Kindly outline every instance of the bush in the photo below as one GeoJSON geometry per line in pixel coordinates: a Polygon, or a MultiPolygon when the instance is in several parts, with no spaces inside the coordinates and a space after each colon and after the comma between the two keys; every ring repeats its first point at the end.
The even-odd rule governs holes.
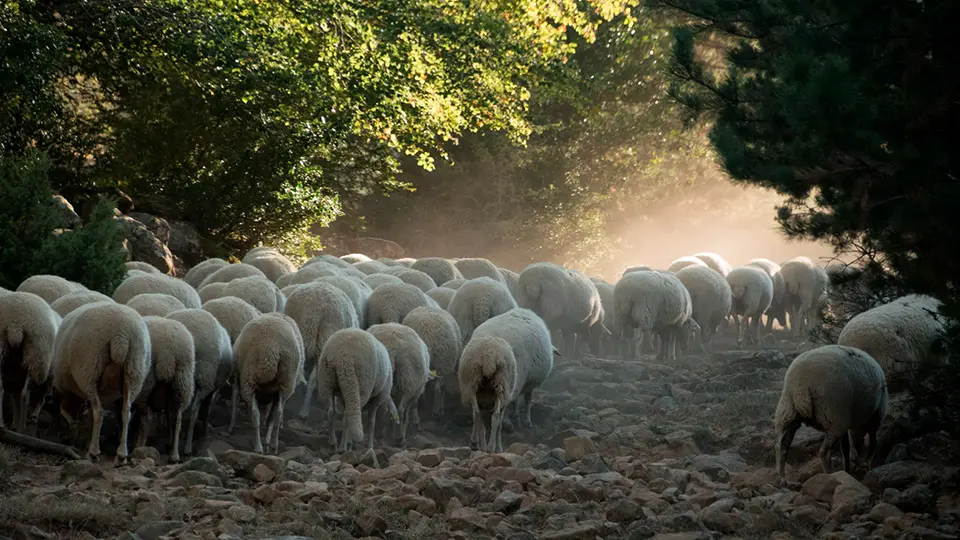
{"type": "Polygon", "coordinates": [[[123,231],[113,218],[113,202],[102,199],[97,205],[89,222],[71,231],[57,231],[61,226],[61,211],[54,199],[47,173],[51,164],[46,156],[38,152],[32,152],[23,158],[0,157],[0,199],[4,205],[0,218],[0,286],[13,290],[28,276],[40,274],[54,274],[80,283],[89,288],[110,295],[124,277],[126,254],[123,248],[123,231]]]}

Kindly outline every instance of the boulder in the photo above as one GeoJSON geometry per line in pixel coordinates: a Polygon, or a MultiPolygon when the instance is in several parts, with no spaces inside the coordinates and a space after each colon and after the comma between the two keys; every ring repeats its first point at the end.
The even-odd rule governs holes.
{"type": "Polygon", "coordinates": [[[64,197],[60,195],[54,195],[53,199],[60,212],[60,228],[65,229],[72,229],[78,227],[83,223],[80,217],[76,212],[72,204],[64,197]]]}
{"type": "Polygon", "coordinates": [[[157,268],[163,273],[169,275],[174,275],[175,267],[172,254],[165,244],[158,239],[144,224],[128,216],[122,216],[115,218],[120,224],[125,236],[124,246],[132,260],[145,262],[157,268]]]}
{"type": "Polygon", "coordinates": [[[183,260],[185,266],[191,267],[199,263],[203,258],[203,251],[201,245],[201,238],[198,230],[190,223],[183,221],[169,221],[169,238],[166,243],[171,252],[183,260]]]}
{"type": "Polygon", "coordinates": [[[165,219],[154,216],[150,214],[139,212],[131,212],[126,215],[140,222],[164,244],[169,244],[171,233],[171,226],[165,219]]]}

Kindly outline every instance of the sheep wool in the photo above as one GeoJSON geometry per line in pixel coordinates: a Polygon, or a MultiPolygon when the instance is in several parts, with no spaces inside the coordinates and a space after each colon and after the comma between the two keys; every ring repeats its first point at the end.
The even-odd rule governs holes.
{"type": "Polygon", "coordinates": [[[0,427],[4,427],[4,388],[18,388],[22,390],[10,400],[13,406],[13,423],[17,431],[24,432],[28,422],[34,424],[49,386],[56,337],[61,320],[59,316],[41,296],[26,292],[14,292],[0,295],[0,369],[0,427]]]}
{"type": "Polygon", "coordinates": [[[217,298],[204,303],[202,309],[212,314],[225,329],[230,337],[232,344],[235,343],[245,325],[262,314],[258,310],[246,302],[238,298],[228,296],[221,298],[217,298]]]}
{"type": "Polygon", "coordinates": [[[341,256],[340,259],[352,264],[367,262],[371,262],[373,260],[366,255],[359,253],[354,253],[341,256]]]}
{"type": "Polygon", "coordinates": [[[59,298],[51,304],[51,308],[62,317],[65,317],[74,310],[86,304],[97,302],[108,302],[113,303],[113,299],[101,293],[94,291],[83,290],[70,293],[59,298]]]}
{"type": "Polygon", "coordinates": [[[399,284],[385,284],[378,287],[372,292],[367,302],[367,308],[366,321],[368,326],[372,325],[392,322],[400,323],[407,314],[417,307],[426,306],[438,307],[437,303],[417,287],[406,283],[399,284]]]}
{"type": "Polygon", "coordinates": [[[53,369],[53,385],[60,395],[61,414],[76,428],[78,422],[80,406],[86,401],[90,405],[92,425],[87,457],[95,460],[100,453],[99,442],[103,416],[102,404],[121,399],[121,431],[117,453],[117,461],[125,462],[128,456],[127,447],[130,413],[134,398],[138,396],[152,368],[150,336],[143,318],[131,308],[117,303],[97,302],[79,307],[63,319],[55,341],[53,369]]]}
{"type": "Polygon", "coordinates": [[[702,261],[711,269],[719,273],[721,276],[726,277],[732,269],[732,266],[722,257],[716,253],[708,252],[703,252],[693,255],[702,261]]]}
{"type": "Polygon", "coordinates": [[[701,346],[704,350],[718,331],[720,326],[732,309],[732,293],[731,288],[726,279],[717,272],[707,267],[692,265],[677,271],[676,276],[688,291],[691,299],[692,307],[692,318],[699,326],[702,332],[701,346]]]}
{"type": "Polygon", "coordinates": [[[414,258],[405,257],[403,258],[397,259],[396,262],[398,264],[406,267],[411,268],[413,264],[418,260],[414,258]]]}
{"type": "Polygon", "coordinates": [[[748,342],[759,343],[762,325],[761,317],[769,308],[773,295],[773,282],[767,272],[755,266],[743,266],[732,270],[725,276],[732,292],[732,312],[734,316],[737,328],[737,345],[743,344],[748,325],[751,332],[746,336],[748,342]]]}
{"type": "Polygon", "coordinates": [[[539,315],[551,330],[560,331],[563,335],[565,343],[564,352],[573,355],[576,351],[576,336],[588,336],[590,327],[602,320],[602,305],[595,285],[582,273],[565,269],[552,263],[535,263],[528,266],[520,273],[516,300],[519,307],[530,309],[539,315]]]}
{"type": "Polygon", "coordinates": [[[389,267],[378,261],[369,260],[367,261],[358,262],[353,264],[353,268],[357,269],[365,274],[384,273],[389,267]]]}
{"type": "Polygon", "coordinates": [[[461,278],[455,278],[457,279],[450,280],[441,284],[440,287],[448,288],[453,290],[457,290],[464,284],[469,280],[461,278]]]}
{"type": "Polygon", "coordinates": [[[516,298],[516,294],[519,278],[519,274],[508,269],[502,268],[498,268],[502,280],[512,295],[516,298]]]}
{"type": "Polygon", "coordinates": [[[383,285],[388,283],[393,284],[400,284],[404,283],[399,277],[387,274],[375,273],[367,275],[363,280],[370,288],[374,290],[383,285]]]}
{"type": "Polygon", "coordinates": [[[468,343],[475,328],[487,320],[517,307],[517,302],[502,283],[487,277],[480,277],[468,281],[456,291],[447,308],[456,322],[460,330],[463,343],[468,343]]]}
{"type": "Polygon", "coordinates": [[[277,285],[282,288],[291,285],[309,283],[321,277],[339,277],[344,275],[342,270],[336,267],[326,264],[313,264],[302,268],[294,273],[283,276],[277,280],[277,285]]]}
{"type": "Polygon", "coordinates": [[[675,260],[667,267],[667,271],[670,272],[675,273],[684,268],[693,265],[708,267],[706,263],[700,258],[692,256],[684,256],[675,260]]]}
{"type": "Polygon", "coordinates": [[[297,324],[290,317],[276,313],[261,315],[244,326],[233,348],[237,386],[232,403],[231,419],[229,431],[233,431],[236,419],[237,397],[249,405],[251,423],[254,429],[254,451],[262,454],[264,450],[260,434],[260,404],[266,404],[271,414],[268,420],[266,436],[268,447],[272,447],[272,452],[277,454],[279,447],[279,432],[282,426],[284,405],[293,393],[301,376],[304,360],[303,339],[297,324]]]}
{"type": "Polygon", "coordinates": [[[457,386],[457,369],[463,347],[463,343],[459,327],[451,314],[443,309],[435,307],[418,307],[410,312],[404,319],[402,324],[414,330],[428,348],[430,369],[438,376],[433,381],[433,411],[434,416],[443,414],[444,394],[456,392],[457,386]]]}
{"type": "Polygon", "coordinates": [[[211,283],[228,283],[236,279],[255,276],[267,279],[266,276],[260,269],[253,265],[241,262],[236,264],[230,264],[219,268],[205,278],[200,284],[198,289],[211,283]]]}
{"type": "Polygon", "coordinates": [[[398,445],[405,449],[408,426],[412,416],[417,427],[420,423],[417,406],[430,376],[429,351],[426,344],[413,329],[398,323],[385,323],[371,326],[367,331],[384,345],[388,352],[393,370],[393,378],[391,396],[397,408],[400,420],[398,445]]]}
{"type": "Polygon", "coordinates": [[[218,258],[205,259],[186,272],[183,279],[187,283],[192,287],[199,290],[201,283],[210,275],[220,268],[230,264],[225,260],[218,258]]]}
{"type": "Polygon", "coordinates": [[[331,284],[341,290],[350,300],[357,315],[360,327],[365,328],[366,324],[365,318],[367,301],[373,289],[362,280],[357,280],[353,278],[339,276],[337,277],[328,277],[318,278],[315,282],[322,282],[331,284]]]}
{"type": "Polygon", "coordinates": [[[24,292],[34,294],[42,298],[50,305],[59,298],[69,293],[78,291],[85,290],[83,286],[65,279],[59,276],[42,274],[30,276],[21,283],[16,290],[16,292],[24,292]]]}
{"type": "Polygon", "coordinates": [[[818,311],[827,290],[829,279],[826,275],[813,261],[806,257],[796,257],[780,265],[780,273],[784,280],[785,292],[785,307],[789,316],[789,322],[791,333],[795,336],[803,335],[814,325],[818,322],[818,311]]]}
{"type": "Polygon", "coordinates": [[[282,311],[285,298],[278,287],[269,279],[256,276],[250,276],[232,280],[225,285],[222,295],[236,297],[245,301],[262,313],[282,311]]]}
{"type": "Polygon", "coordinates": [[[864,436],[869,437],[871,453],[876,446],[878,429],[888,413],[888,392],[882,368],[868,353],[856,348],[837,345],[825,345],[798,355],[789,366],[784,377],[783,388],[774,418],[776,437],[775,447],[777,474],[783,479],[788,451],[797,430],[803,423],[826,434],[818,454],[825,474],[831,473],[830,456],[832,448],[839,438],[845,471],[850,471],[850,457],[849,448],[851,439],[860,460],[866,457],[863,446],[864,436]]]}
{"type": "Polygon", "coordinates": [[[601,301],[601,305],[603,309],[602,325],[594,325],[591,329],[592,338],[598,341],[602,353],[602,349],[609,349],[614,351],[619,354],[622,346],[621,339],[621,323],[616,315],[613,285],[599,279],[592,279],[596,288],[601,301]],[[601,330],[605,327],[610,333],[609,335],[601,330]]]}
{"type": "Polygon", "coordinates": [[[448,310],[449,305],[456,293],[456,290],[441,286],[427,291],[427,295],[435,301],[441,309],[448,310]]]}
{"type": "Polygon", "coordinates": [[[140,271],[146,273],[162,273],[159,269],[148,263],[140,261],[129,261],[124,263],[126,268],[129,270],[135,270],[140,271]]]}
{"type": "Polygon", "coordinates": [[[773,294],[770,307],[766,310],[766,328],[768,332],[772,332],[774,319],[778,322],[783,329],[787,327],[785,302],[786,298],[786,289],[783,277],[780,273],[780,265],[768,259],[762,258],[757,258],[748,262],[746,266],[754,266],[763,270],[770,276],[773,284],[773,294]]]}
{"type": "Polygon", "coordinates": [[[157,293],[146,293],[135,296],[128,301],[126,305],[137,311],[142,317],[151,316],[164,317],[174,311],[185,309],[184,304],[176,298],[167,294],[157,293]]]}
{"type": "Polygon", "coordinates": [[[654,271],[651,267],[644,265],[635,265],[633,266],[629,266],[621,272],[621,276],[634,272],[647,271],[654,271]]]}
{"type": "Polygon", "coordinates": [[[176,298],[187,308],[201,308],[201,301],[198,292],[184,281],[164,274],[142,274],[126,278],[117,288],[112,295],[115,302],[122,304],[126,304],[134,297],[140,294],[155,293],[167,294],[176,298]]]}
{"type": "Polygon", "coordinates": [[[455,265],[447,259],[436,257],[429,257],[416,260],[409,268],[426,273],[435,283],[441,284],[454,279],[462,279],[463,277],[455,265]]]}
{"type": "Polygon", "coordinates": [[[623,276],[614,287],[615,311],[621,323],[621,331],[626,347],[623,355],[625,359],[634,359],[642,342],[644,333],[652,331],[660,336],[660,352],[657,358],[662,361],[675,359],[677,339],[683,330],[685,323],[692,313],[692,301],[689,293],[677,277],[669,272],[634,272],[623,276]],[[629,333],[633,333],[635,339],[630,339],[629,333]]]}
{"type": "Polygon", "coordinates": [[[301,266],[301,269],[309,265],[319,263],[323,263],[342,268],[352,267],[350,263],[339,258],[328,254],[321,254],[310,259],[301,266]]]}
{"type": "Polygon", "coordinates": [[[503,452],[502,427],[503,416],[507,405],[515,399],[518,383],[517,375],[518,367],[511,345],[504,339],[493,336],[478,336],[467,344],[462,355],[457,375],[463,404],[471,406],[473,417],[473,428],[471,434],[471,444],[482,451],[503,452]],[[491,432],[489,442],[486,441],[484,420],[480,411],[491,410],[491,432]]]}
{"type": "Polygon", "coordinates": [[[198,294],[201,300],[201,304],[204,304],[209,301],[214,299],[221,298],[228,295],[225,293],[228,283],[218,282],[216,283],[211,283],[204,286],[198,290],[198,294]]]}
{"type": "Polygon", "coordinates": [[[395,274],[402,281],[416,286],[425,292],[429,291],[437,286],[436,282],[431,277],[425,273],[414,269],[398,266],[400,271],[395,274]]]}
{"type": "Polygon", "coordinates": [[[464,279],[470,280],[482,277],[487,277],[501,283],[506,286],[502,274],[497,266],[489,260],[484,258],[463,258],[457,260],[453,263],[464,279]]]}
{"type": "Polygon", "coordinates": [[[259,251],[255,251],[259,248],[254,248],[243,257],[242,262],[257,267],[271,282],[275,283],[282,276],[296,272],[297,268],[291,261],[277,250],[273,248],[266,248],[259,251]]]}

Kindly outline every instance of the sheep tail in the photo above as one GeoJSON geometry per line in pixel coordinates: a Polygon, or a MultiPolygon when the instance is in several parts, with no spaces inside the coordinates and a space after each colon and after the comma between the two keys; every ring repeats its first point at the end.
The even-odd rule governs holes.
{"type": "Polygon", "coordinates": [[[490,306],[487,302],[475,302],[473,306],[473,324],[477,327],[492,316],[490,306]]]}
{"type": "Polygon", "coordinates": [[[362,441],[364,436],[362,423],[358,376],[354,365],[345,366],[338,362],[335,369],[336,381],[344,402],[345,436],[348,441],[362,441]]]}
{"type": "Polygon", "coordinates": [[[111,363],[121,366],[125,366],[131,350],[131,343],[128,337],[121,335],[115,337],[111,340],[109,350],[111,363]]]}
{"type": "Polygon", "coordinates": [[[6,343],[13,348],[19,348],[23,342],[24,336],[24,330],[20,325],[12,324],[7,328],[6,335],[6,343]]]}

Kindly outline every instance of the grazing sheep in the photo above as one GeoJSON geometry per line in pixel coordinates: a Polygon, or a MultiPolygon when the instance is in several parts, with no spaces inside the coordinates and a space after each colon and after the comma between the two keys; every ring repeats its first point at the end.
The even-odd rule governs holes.
{"type": "Polygon", "coordinates": [[[406,283],[400,284],[387,284],[377,287],[368,298],[366,320],[368,326],[372,325],[392,322],[400,323],[408,313],[417,307],[426,306],[438,307],[437,303],[417,287],[406,283]]]}
{"type": "Polygon", "coordinates": [[[155,293],[167,294],[176,298],[182,302],[186,308],[201,308],[201,301],[198,292],[184,281],[164,274],[142,274],[126,278],[117,288],[112,296],[115,302],[122,304],[126,304],[134,297],[140,294],[155,293]]]}
{"type": "Polygon", "coordinates": [[[405,266],[400,264],[394,259],[387,257],[381,257],[375,260],[384,264],[391,267],[405,266]]]}
{"type": "Polygon", "coordinates": [[[352,264],[339,258],[328,254],[321,254],[310,259],[301,266],[301,269],[306,266],[318,263],[323,263],[341,268],[350,268],[352,264]]]}
{"type": "Polygon", "coordinates": [[[340,269],[331,265],[319,263],[303,267],[295,273],[283,276],[277,281],[277,285],[282,288],[294,284],[302,284],[309,283],[321,277],[339,277],[344,275],[344,272],[340,269]]]}
{"type": "Polygon", "coordinates": [[[670,272],[675,273],[682,269],[692,265],[702,266],[707,267],[707,264],[699,258],[692,256],[684,256],[675,260],[667,267],[667,271],[670,272]]]}
{"type": "Polygon", "coordinates": [[[58,313],[61,317],[65,317],[74,310],[86,304],[97,302],[113,302],[113,299],[101,293],[94,291],[83,290],[70,293],[59,298],[50,305],[53,310],[58,313]]]}
{"type": "Polygon", "coordinates": [[[592,281],[580,272],[566,269],[551,263],[535,263],[528,266],[520,273],[516,300],[518,306],[530,309],[539,315],[551,330],[561,332],[565,342],[564,353],[576,356],[577,336],[587,337],[593,324],[602,324],[602,304],[596,288],[592,281]]]}
{"type": "Polygon", "coordinates": [[[121,431],[116,461],[123,463],[128,459],[127,445],[130,413],[134,398],[139,395],[146,379],[152,369],[150,336],[144,319],[131,308],[117,303],[97,302],[79,307],[63,319],[55,341],[53,369],[53,384],[60,397],[60,413],[71,425],[75,434],[80,408],[86,400],[89,405],[92,417],[92,428],[86,456],[94,461],[100,454],[99,442],[103,415],[102,405],[121,398],[121,431]]]}
{"type": "Polygon", "coordinates": [[[43,298],[32,293],[16,292],[0,294],[0,427],[4,427],[4,390],[14,391],[12,420],[16,430],[22,432],[26,429],[27,423],[34,424],[49,388],[55,341],[61,318],[43,298]]]}
{"type": "Polygon", "coordinates": [[[419,416],[417,412],[417,405],[430,375],[430,354],[426,344],[413,329],[398,323],[386,323],[371,326],[367,331],[386,347],[393,367],[391,396],[399,413],[400,420],[398,445],[402,448],[406,447],[407,429],[412,416],[417,427],[419,427],[419,416]]]}
{"type": "Polygon", "coordinates": [[[217,298],[204,303],[202,309],[212,314],[225,329],[230,337],[231,344],[235,343],[245,325],[261,315],[258,310],[246,302],[236,297],[227,296],[222,298],[217,298]]]}
{"type": "Polygon", "coordinates": [[[775,444],[777,473],[783,482],[787,455],[796,431],[803,423],[826,434],[818,452],[824,473],[831,473],[830,456],[832,447],[839,438],[845,471],[850,472],[850,439],[861,460],[867,459],[863,444],[865,435],[869,438],[869,450],[872,454],[876,446],[877,432],[888,411],[888,392],[881,366],[867,353],[856,348],[837,345],[826,345],[802,353],[793,360],[784,376],[782,393],[775,414],[775,444]]]}
{"type": "Polygon", "coordinates": [[[285,298],[289,298],[290,295],[302,285],[296,284],[288,285],[279,290],[283,294],[285,298]]]}
{"type": "Polygon", "coordinates": [[[602,354],[605,342],[608,344],[608,349],[612,349],[618,353],[621,349],[622,345],[621,340],[621,324],[616,315],[614,295],[614,286],[596,277],[593,281],[601,301],[601,305],[603,309],[602,324],[594,325],[591,329],[591,336],[599,345],[601,349],[598,354],[602,354]],[[611,333],[608,335],[601,330],[605,328],[611,333]]]}
{"type": "Polygon", "coordinates": [[[267,279],[274,283],[282,276],[296,272],[297,268],[289,259],[273,248],[269,248],[257,251],[258,248],[254,248],[243,257],[242,262],[254,266],[263,272],[267,279]]]}
{"type": "Polygon", "coordinates": [[[201,283],[210,275],[222,267],[228,266],[230,263],[225,260],[218,258],[213,258],[205,260],[194,266],[185,273],[183,280],[191,286],[199,290],[201,283]]]}
{"type": "Polygon", "coordinates": [[[245,263],[239,263],[235,264],[231,264],[219,268],[205,278],[200,284],[198,289],[206,285],[213,283],[228,283],[234,280],[247,277],[256,276],[267,279],[265,274],[258,267],[245,263]]]}
{"type": "Polygon", "coordinates": [[[317,361],[327,340],[337,331],[346,328],[359,328],[359,321],[352,303],[346,293],[331,283],[314,282],[302,285],[288,298],[285,313],[295,321],[300,329],[304,344],[304,371],[309,377],[305,396],[299,414],[300,418],[307,419],[314,391],[317,385],[318,369],[317,361]]]}
{"type": "Polygon", "coordinates": [[[634,265],[626,267],[621,273],[621,277],[624,275],[635,272],[648,271],[655,271],[651,267],[644,265],[634,265]]]}
{"type": "Polygon", "coordinates": [[[459,289],[455,293],[447,308],[456,322],[460,330],[463,343],[468,343],[475,328],[490,318],[504,313],[519,306],[503,283],[487,277],[481,277],[468,281],[459,289]]]}
{"type": "Polygon", "coordinates": [[[533,391],[543,383],[553,370],[553,356],[557,353],[551,342],[549,330],[543,320],[533,311],[522,308],[515,308],[501,315],[491,318],[475,329],[472,340],[487,337],[499,337],[508,342],[513,352],[517,367],[517,382],[514,400],[516,413],[521,423],[528,428],[532,427],[531,411],[533,391]],[[524,413],[520,414],[520,396],[524,399],[524,413]]]}
{"type": "Polygon", "coordinates": [[[124,263],[126,268],[129,270],[135,270],[140,271],[146,273],[163,273],[159,269],[152,265],[148,263],[140,261],[129,261],[124,263]]]}
{"type": "Polygon", "coordinates": [[[208,284],[197,290],[202,304],[214,299],[221,298],[228,295],[225,293],[228,283],[220,282],[208,284]]]}
{"type": "Polygon", "coordinates": [[[508,404],[514,401],[518,386],[518,365],[511,346],[506,340],[493,336],[479,336],[469,342],[464,349],[457,374],[462,402],[472,408],[473,420],[473,428],[471,434],[471,445],[482,451],[503,452],[502,431],[503,415],[508,404]],[[484,421],[481,410],[491,410],[491,432],[489,442],[486,442],[484,421]]]}
{"type": "Polygon", "coordinates": [[[427,295],[431,298],[443,309],[448,309],[449,305],[457,291],[455,290],[444,287],[437,287],[427,292],[427,295]]]}
{"type": "Polygon", "coordinates": [[[726,277],[732,269],[732,267],[724,258],[717,254],[709,252],[702,252],[693,255],[704,262],[711,269],[721,274],[721,276],[726,277]]]}
{"type": "Polygon", "coordinates": [[[744,335],[748,325],[751,331],[747,337],[747,342],[759,343],[762,325],[762,316],[769,308],[773,295],[773,282],[766,271],[755,266],[743,266],[731,270],[726,276],[732,295],[732,309],[737,329],[737,344],[741,345],[744,341],[744,335]]]}
{"type": "Polygon", "coordinates": [[[416,286],[425,292],[429,291],[437,286],[436,282],[431,277],[425,273],[417,270],[400,266],[396,268],[403,269],[395,275],[402,281],[416,286]]]}
{"type": "Polygon", "coordinates": [[[230,425],[228,429],[231,433],[235,426],[238,397],[249,405],[251,423],[254,429],[254,452],[262,454],[264,450],[260,434],[260,404],[267,404],[269,415],[266,436],[268,447],[272,446],[272,453],[279,453],[279,432],[282,426],[284,405],[293,393],[302,374],[304,359],[303,339],[297,324],[291,317],[278,313],[269,313],[260,316],[245,325],[233,348],[237,386],[233,394],[230,425]]]}
{"type": "Polygon", "coordinates": [[[428,257],[419,259],[410,266],[411,269],[418,270],[425,273],[430,276],[435,283],[440,284],[455,279],[462,279],[463,277],[455,265],[447,259],[436,257],[428,257]]]}
{"type": "Polygon", "coordinates": [[[147,316],[142,318],[147,327],[151,344],[151,368],[134,403],[141,416],[142,420],[135,447],[144,446],[151,430],[154,416],[165,412],[170,433],[170,461],[175,463],[180,461],[179,447],[183,414],[192,405],[195,389],[195,343],[192,335],[186,326],[176,320],[153,316],[147,316]]]}
{"type": "Polygon", "coordinates": [[[731,288],[726,279],[717,272],[707,267],[692,265],[677,271],[676,276],[684,286],[690,294],[692,307],[692,319],[696,321],[702,331],[701,348],[704,352],[715,334],[732,309],[732,293],[731,288]]]}
{"type": "Polygon", "coordinates": [[[826,293],[829,282],[828,275],[807,257],[796,257],[780,265],[780,273],[784,281],[785,291],[785,307],[789,316],[789,322],[791,333],[796,337],[804,334],[817,323],[819,317],[818,312],[826,293]]]}
{"type": "Polygon", "coordinates": [[[878,362],[884,373],[891,391],[897,392],[903,389],[918,369],[926,365],[935,365],[944,361],[947,353],[938,346],[948,326],[944,317],[937,312],[941,306],[940,300],[924,295],[907,295],[854,316],[843,328],[838,339],[838,344],[863,350],[878,362]]]}
{"type": "Polygon", "coordinates": [[[83,286],[65,279],[59,276],[42,274],[30,276],[21,283],[16,290],[16,292],[23,292],[32,293],[44,299],[48,304],[52,304],[55,300],[69,293],[78,291],[85,290],[83,286]]]}
{"type": "Polygon", "coordinates": [[[457,290],[464,284],[469,280],[462,278],[455,278],[457,279],[450,280],[439,285],[441,287],[450,288],[448,289],[457,290]]]}
{"type": "Polygon", "coordinates": [[[230,337],[226,330],[212,314],[202,309],[184,309],[168,314],[167,318],[183,324],[190,332],[194,340],[195,364],[194,374],[195,388],[193,400],[190,405],[187,426],[185,449],[187,455],[193,455],[194,430],[199,418],[200,426],[199,439],[205,437],[207,432],[207,422],[211,405],[215,402],[219,391],[230,378],[233,372],[233,354],[230,337]]]}
{"type": "Polygon", "coordinates": [[[129,300],[126,305],[137,311],[142,317],[151,316],[164,317],[174,311],[185,309],[184,304],[176,298],[167,294],[157,293],[146,293],[137,295],[129,300]]]}
{"type": "Polygon", "coordinates": [[[353,264],[353,268],[362,272],[367,275],[377,273],[384,273],[389,267],[386,265],[377,261],[370,260],[368,261],[359,262],[353,264]]]}
{"type": "Polygon", "coordinates": [[[372,262],[371,258],[363,254],[356,253],[340,256],[340,259],[355,265],[359,263],[368,262],[372,262]]]}
{"type": "Polygon", "coordinates": [[[395,263],[412,269],[412,265],[418,260],[414,258],[405,257],[405,258],[396,259],[395,263]]]}
{"type": "Polygon", "coordinates": [[[232,280],[226,284],[222,292],[222,296],[231,296],[239,298],[245,301],[262,313],[278,312],[283,310],[285,298],[278,287],[269,279],[256,276],[251,276],[232,280]]]}
{"type": "Polygon", "coordinates": [[[515,297],[519,280],[519,274],[508,269],[502,268],[498,268],[502,280],[507,287],[511,294],[515,297]]]}
{"type": "Polygon", "coordinates": [[[459,328],[452,315],[443,309],[435,307],[418,307],[410,312],[404,319],[402,324],[414,330],[425,343],[429,352],[430,368],[438,376],[433,381],[433,415],[438,416],[443,414],[444,394],[456,391],[457,366],[463,347],[463,342],[459,328]]]}
{"type": "Polygon", "coordinates": [[[375,273],[366,276],[363,280],[370,288],[374,290],[380,286],[388,283],[393,284],[399,284],[404,283],[399,277],[387,274],[375,273]]]}
{"type": "Polygon", "coordinates": [[[487,277],[503,284],[507,286],[503,280],[503,276],[498,267],[488,259],[482,258],[464,258],[457,260],[453,263],[464,279],[469,280],[482,277],[487,277]]]}
{"type": "Polygon", "coordinates": [[[773,283],[773,294],[770,307],[766,310],[766,328],[768,332],[772,332],[774,320],[777,320],[782,328],[787,328],[785,301],[786,301],[786,287],[783,277],[780,273],[780,265],[768,259],[758,258],[748,262],[746,266],[754,266],[763,270],[769,275],[773,283]]]}
{"type": "Polygon", "coordinates": [[[374,467],[379,467],[376,456],[373,452],[376,416],[381,407],[386,407],[395,423],[399,423],[399,415],[391,394],[393,382],[393,367],[386,347],[369,332],[349,327],[334,333],[323,347],[318,364],[322,372],[318,389],[319,399],[328,399],[329,430],[332,444],[339,452],[346,451],[352,444],[363,440],[365,429],[368,436],[368,450],[373,456],[374,467]],[[334,428],[334,403],[338,397],[343,401],[344,429],[339,447],[334,428]],[[361,418],[361,411],[366,417],[365,428],[361,418]]]}
{"type": "Polygon", "coordinates": [[[353,306],[358,319],[359,327],[364,328],[367,326],[365,321],[367,300],[374,290],[363,281],[345,277],[324,277],[316,279],[316,282],[330,283],[345,293],[350,300],[353,306]]]}
{"type": "Polygon", "coordinates": [[[692,301],[688,291],[676,276],[669,272],[634,272],[623,276],[614,287],[615,312],[621,323],[621,331],[626,347],[623,355],[624,359],[635,359],[642,342],[644,333],[651,331],[659,335],[661,343],[657,360],[666,361],[675,360],[677,339],[684,330],[686,323],[692,312],[692,301]],[[630,331],[636,338],[630,339],[630,331]]]}

